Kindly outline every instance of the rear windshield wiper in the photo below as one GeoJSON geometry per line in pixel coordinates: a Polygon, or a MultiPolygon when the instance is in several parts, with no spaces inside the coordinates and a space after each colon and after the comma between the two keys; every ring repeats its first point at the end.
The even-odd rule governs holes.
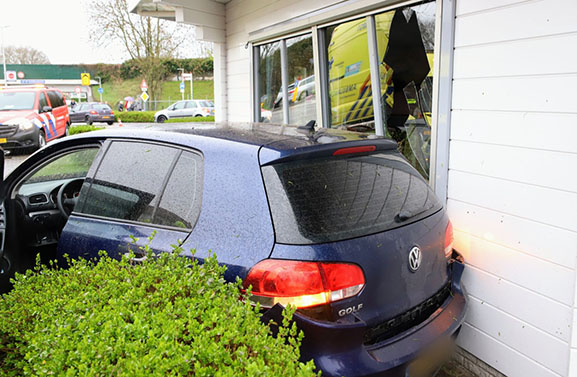
{"type": "Polygon", "coordinates": [[[396,223],[400,223],[412,218],[423,213],[427,211],[427,208],[421,207],[420,209],[412,211],[402,210],[393,218],[396,223]]]}

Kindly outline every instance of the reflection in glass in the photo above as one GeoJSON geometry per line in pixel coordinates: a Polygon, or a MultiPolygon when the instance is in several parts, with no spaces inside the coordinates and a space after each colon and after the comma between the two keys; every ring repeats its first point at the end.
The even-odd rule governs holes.
{"type": "Polygon", "coordinates": [[[280,41],[260,46],[260,51],[259,74],[258,80],[260,100],[261,122],[269,122],[282,123],[282,98],[281,89],[282,85],[281,70],[280,41]]]}
{"type": "MultiPolygon", "coordinates": [[[[313,56],[312,34],[305,35],[292,38],[286,40],[288,66],[287,66],[289,82],[289,123],[299,125],[303,125],[312,120],[316,120],[316,95],[313,56]]],[[[279,92],[278,97],[282,99],[282,93],[279,92]]]]}
{"type": "Polygon", "coordinates": [[[428,180],[429,176],[431,131],[432,103],[433,56],[435,28],[435,3],[431,2],[416,6],[403,8],[377,15],[376,18],[380,77],[383,111],[385,116],[386,134],[399,142],[399,149],[415,168],[428,180]]]}
{"type": "Polygon", "coordinates": [[[374,128],[369,56],[368,49],[367,24],[365,18],[326,28],[326,39],[328,43],[327,56],[328,60],[329,97],[331,112],[331,127],[344,126],[349,129],[367,131],[374,128]]]}

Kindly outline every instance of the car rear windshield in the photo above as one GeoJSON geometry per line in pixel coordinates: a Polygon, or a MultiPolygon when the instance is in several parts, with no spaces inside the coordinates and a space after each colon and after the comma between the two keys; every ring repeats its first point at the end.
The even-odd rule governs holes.
{"type": "Polygon", "coordinates": [[[36,93],[31,91],[29,92],[20,92],[4,91],[0,91],[0,111],[23,110],[30,110],[34,108],[34,105],[36,93]]]}
{"type": "Polygon", "coordinates": [[[95,106],[94,104],[94,109],[99,110],[111,110],[111,109],[108,105],[102,104],[96,104],[95,106]]]}
{"type": "Polygon", "coordinates": [[[441,209],[441,204],[422,177],[398,155],[393,153],[379,153],[372,155],[343,158],[337,157],[287,162],[266,166],[262,169],[276,234],[277,242],[287,244],[310,244],[337,241],[381,232],[408,224],[428,216],[441,209]]]}

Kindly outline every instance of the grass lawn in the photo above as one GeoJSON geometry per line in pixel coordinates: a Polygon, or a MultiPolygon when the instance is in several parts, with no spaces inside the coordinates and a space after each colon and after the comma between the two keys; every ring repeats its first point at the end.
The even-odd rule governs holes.
{"type": "MultiPolygon", "coordinates": [[[[104,90],[103,97],[103,101],[107,102],[116,110],[118,102],[128,96],[136,98],[141,92],[140,87],[141,79],[133,79],[116,82],[107,82],[102,85],[104,90]]],[[[172,81],[167,81],[163,84],[161,97],[157,100],[167,101],[163,103],[159,103],[157,107],[159,109],[166,108],[169,104],[180,100],[182,96],[179,90],[180,82],[172,81]]],[[[214,89],[213,80],[206,80],[202,81],[194,81],[194,99],[212,99],[214,96],[214,89]]],[[[190,95],[190,83],[188,80],[185,84],[185,99],[189,99],[190,95]]],[[[95,87],[94,90],[94,95],[96,99],[100,98],[95,87]]]]}

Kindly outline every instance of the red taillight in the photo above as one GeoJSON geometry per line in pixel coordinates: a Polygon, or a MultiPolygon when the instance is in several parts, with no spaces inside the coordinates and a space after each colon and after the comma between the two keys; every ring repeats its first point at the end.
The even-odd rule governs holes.
{"type": "Polygon", "coordinates": [[[252,285],[252,299],[265,307],[271,307],[278,303],[285,306],[290,305],[300,308],[306,308],[329,303],[356,295],[363,289],[365,282],[364,275],[360,267],[354,264],[334,263],[308,262],[269,259],[260,262],[252,268],[243,283],[245,289],[252,285]]]}
{"type": "Polygon", "coordinates": [[[376,150],[376,146],[372,145],[371,146],[367,146],[353,147],[343,148],[336,150],[333,154],[333,156],[349,154],[372,152],[376,150]]]}
{"type": "Polygon", "coordinates": [[[91,109],[90,114],[97,114],[97,111],[93,110],[92,111],[91,109]]]}
{"type": "Polygon", "coordinates": [[[110,113],[112,115],[114,115],[114,111],[111,110],[110,113]]]}
{"type": "Polygon", "coordinates": [[[450,258],[452,254],[453,245],[454,239],[452,223],[449,221],[445,231],[444,250],[445,256],[446,258],[450,258]]]}

